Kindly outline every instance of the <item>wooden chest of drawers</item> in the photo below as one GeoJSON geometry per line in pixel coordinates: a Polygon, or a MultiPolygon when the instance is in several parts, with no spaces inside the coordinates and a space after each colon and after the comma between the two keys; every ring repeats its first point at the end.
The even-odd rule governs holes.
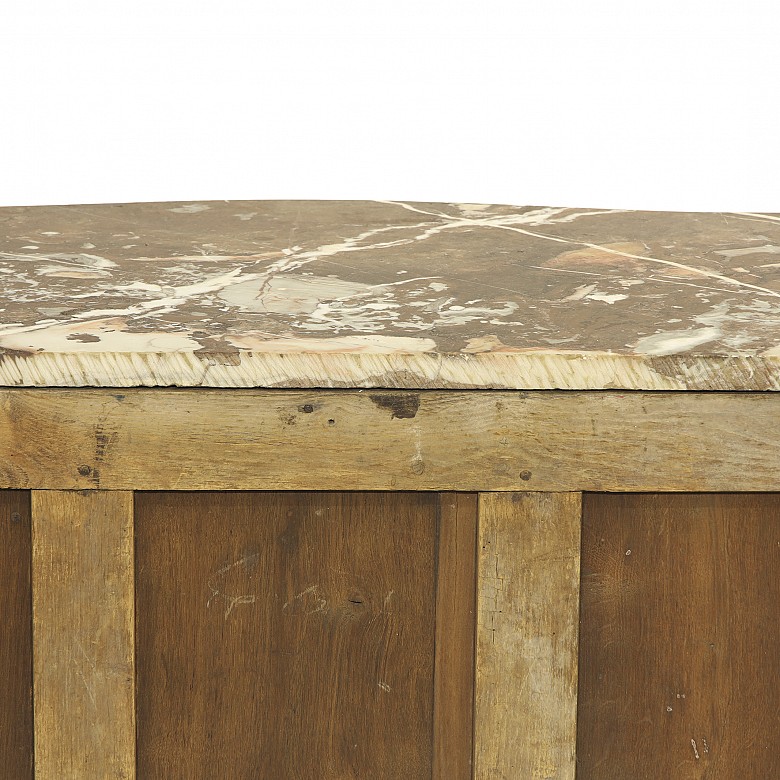
{"type": "Polygon", "coordinates": [[[289,201],[0,208],[0,758],[7,778],[400,778],[580,778],[767,778],[779,775],[780,511],[779,481],[780,216],[751,214],[676,214],[455,204],[289,201]]]}

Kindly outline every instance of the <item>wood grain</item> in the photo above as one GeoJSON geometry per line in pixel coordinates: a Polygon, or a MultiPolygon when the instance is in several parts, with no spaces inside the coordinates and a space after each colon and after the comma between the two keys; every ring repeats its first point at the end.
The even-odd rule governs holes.
{"type": "Polygon", "coordinates": [[[780,777],[780,653],[780,494],[731,495],[586,495],[583,503],[582,618],[578,775],[579,780],[612,780],[617,778],[695,780],[725,780],[780,777]]]}
{"type": "Polygon", "coordinates": [[[475,736],[475,777],[479,780],[573,780],[575,772],[578,610],[581,494],[481,493],[479,499],[479,561],[475,736]]]}
{"type": "Polygon", "coordinates": [[[101,492],[32,491],[33,622],[36,780],[82,780],[86,778],[114,778],[130,780],[135,777],[133,575],[133,505],[131,493],[101,492]]]}
{"type": "Polygon", "coordinates": [[[443,493],[440,497],[439,537],[437,563],[436,644],[434,686],[434,729],[433,780],[471,780],[472,764],[475,652],[477,522],[477,494],[443,493]]]}
{"type": "Polygon", "coordinates": [[[0,491],[0,768],[0,775],[9,780],[31,780],[33,773],[32,652],[31,559],[30,497],[28,491],[0,491]]]}
{"type": "Polygon", "coordinates": [[[163,389],[0,389],[0,487],[131,490],[342,490],[575,491],[774,491],[780,464],[780,399],[779,393],[629,393],[434,391],[415,392],[163,389]]]}
{"type": "Polygon", "coordinates": [[[140,777],[190,780],[219,777],[244,778],[428,778],[432,777],[435,575],[438,496],[422,493],[270,493],[140,493],[136,495],[138,691],[138,771],[140,777]]]}

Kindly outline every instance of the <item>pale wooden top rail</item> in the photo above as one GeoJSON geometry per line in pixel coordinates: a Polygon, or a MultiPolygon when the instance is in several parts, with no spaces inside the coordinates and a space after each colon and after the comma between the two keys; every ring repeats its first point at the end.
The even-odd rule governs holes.
{"type": "Polygon", "coordinates": [[[780,215],[676,213],[441,203],[316,201],[218,202],[0,208],[0,386],[376,387],[419,389],[492,389],[780,390],[780,215]]]}
{"type": "Polygon", "coordinates": [[[0,389],[0,488],[93,490],[375,490],[536,491],[777,491],[780,467],[780,395],[773,393],[708,393],[451,391],[130,389],[19,389],[0,389]]]}

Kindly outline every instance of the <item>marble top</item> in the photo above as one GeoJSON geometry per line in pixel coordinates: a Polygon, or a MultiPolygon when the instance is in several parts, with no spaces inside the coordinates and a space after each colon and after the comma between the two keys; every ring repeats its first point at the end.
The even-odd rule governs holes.
{"type": "Polygon", "coordinates": [[[702,390],[780,390],[780,215],[748,213],[676,213],[475,204],[366,201],[224,201],[0,208],[0,386],[91,386],[334,387],[702,390]]]}

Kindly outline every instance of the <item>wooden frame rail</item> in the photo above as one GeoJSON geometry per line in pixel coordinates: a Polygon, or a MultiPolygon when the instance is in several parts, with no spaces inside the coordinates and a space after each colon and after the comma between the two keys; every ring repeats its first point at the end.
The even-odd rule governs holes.
{"type": "Polygon", "coordinates": [[[135,490],[388,490],[569,492],[588,491],[726,492],[775,490],[780,458],[780,395],[755,393],[503,391],[426,391],[131,389],[0,389],[0,488],[135,490]]]}
{"type": "MultiPolygon", "coordinates": [[[[273,390],[91,389],[0,389],[0,489],[31,489],[36,778],[135,777],[133,592],[133,490],[385,490],[452,491],[453,511],[443,521],[456,523],[457,492],[478,492],[476,675],[474,682],[474,778],[522,777],[575,778],[581,491],[732,492],[773,491],[780,460],[780,396],[742,393],[273,390]]],[[[439,696],[471,702],[456,685],[439,681],[439,696]]],[[[458,559],[454,548],[442,565],[452,567],[458,559]]]]}

